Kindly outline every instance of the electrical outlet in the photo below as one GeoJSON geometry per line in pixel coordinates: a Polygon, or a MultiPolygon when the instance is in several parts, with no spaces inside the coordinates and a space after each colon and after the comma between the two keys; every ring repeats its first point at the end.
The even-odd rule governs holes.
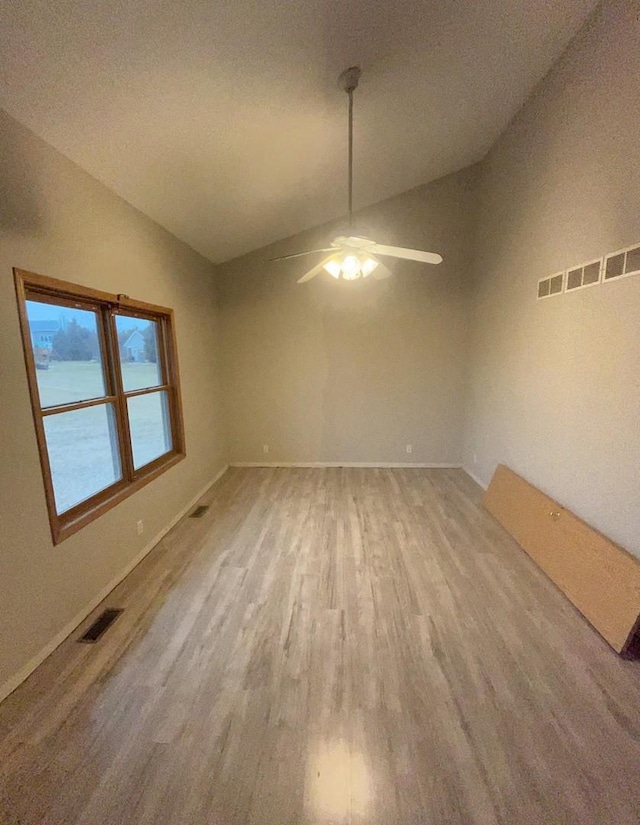
{"type": "Polygon", "coordinates": [[[269,452],[269,445],[265,445],[267,444],[263,445],[263,452],[264,454],[268,454],[269,452]]]}
{"type": "Polygon", "coordinates": [[[144,523],[142,520],[138,520],[137,523],[137,531],[138,535],[139,535],[143,534],[144,530],[144,523]]]}
{"type": "Polygon", "coordinates": [[[475,454],[473,454],[473,464],[476,465],[477,465],[478,461],[477,455],[475,454]]]}
{"type": "Polygon", "coordinates": [[[412,452],[412,446],[413,445],[409,444],[407,445],[406,446],[406,453],[411,454],[412,452]]]}

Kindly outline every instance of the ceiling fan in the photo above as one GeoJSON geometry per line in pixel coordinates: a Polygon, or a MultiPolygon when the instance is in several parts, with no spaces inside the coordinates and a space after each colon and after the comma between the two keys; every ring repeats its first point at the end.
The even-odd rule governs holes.
{"type": "Polygon", "coordinates": [[[381,280],[390,276],[392,272],[379,260],[379,256],[412,260],[432,264],[442,263],[442,256],[436,253],[381,244],[361,234],[353,225],[353,93],[357,87],[361,73],[360,67],[350,67],[339,76],[339,85],[349,96],[348,157],[348,203],[349,221],[348,228],[335,236],[330,242],[330,247],[291,254],[271,259],[273,261],[285,260],[323,252],[332,253],[298,279],[298,283],[303,283],[312,279],[325,270],[336,279],[353,280],[371,275],[374,279],[381,280]]]}

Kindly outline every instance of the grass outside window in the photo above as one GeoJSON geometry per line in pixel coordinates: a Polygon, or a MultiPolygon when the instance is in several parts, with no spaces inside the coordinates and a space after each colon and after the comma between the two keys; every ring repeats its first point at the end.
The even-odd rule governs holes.
{"type": "Polygon", "coordinates": [[[14,269],[26,365],[48,509],[54,544],[72,534],[183,458],[185,454],[176,348],[172,310],[14,269]]]}

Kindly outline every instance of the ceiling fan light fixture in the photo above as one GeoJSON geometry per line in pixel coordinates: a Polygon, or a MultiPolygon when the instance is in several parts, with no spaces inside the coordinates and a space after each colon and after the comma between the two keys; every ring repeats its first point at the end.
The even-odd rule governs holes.
{"type": "Polygon", "coordinates": [[[361,267],[360,262],[357,256],[353,254],[348,254],[343,258],[341,266],[342,276],[344,280],[354,280],[360,277],[361,273],[361,267]]]}
{"type": "Polygon", "coordinates": [[[341,265],[338,259],[333,258],[327,262],[324,266],[324,268],[330,275],[336,279],[340,278],[341,272],[341,265]]]}
{"type": "Polygon", "coordinates": [[[361,262],[361,269],[363,277],[366,277],[372,273],[378,266],[378,262],[372,258],[367,256],[361,262]]]}
{"type": "Polygon", "coordinates": [[[367,277],[375,271],[374,280],[383,280],[391,276],[392,272],[383,261],[388,257],[439,265],[442,261],[441,255],[427,251],[381,244],[366,236],[354,225],[353,218],[353,94],[357,86],[362,71],[357,67],[350,67],[340,75],[339,84],[349,97],[348,125],[348,226],[340,231],[330,242],[329,247],[290,254],[271,259],[275,261],[284,260],[320,253],[332,253],[329,257],[317,263],[308,271],[298,279],[296,283],[305,283],[316,277],[325,269],[334,279],[353,280],[367,277]],[[383,262],[377,259],[382,256],[383,262]]]}
{"type": "Polygon", "coordinates": [[[346,254],[332,258],[324,264],[324,268],[330,275],[336,279],[341,277],[345,280],[355,280],[361,277],[366,277],[372,273],[378,265],[377,261],[367,255],[359,255],[352,252],[347,252],[346,254]]]}

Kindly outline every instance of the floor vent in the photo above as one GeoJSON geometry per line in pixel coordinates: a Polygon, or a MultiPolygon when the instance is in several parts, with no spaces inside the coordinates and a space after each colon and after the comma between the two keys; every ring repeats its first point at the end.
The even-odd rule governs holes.
{"type": "Polygon", "coordinates": [[[78,641],[85,643],[96,643],[100,638],[119,616],[124,610],[120,608],[106,608],[103,612],[93,623],[78,641]]]}
{"type": "Polygon", "coordinates": [[[201,518],[208,511],[209,507],[205,505],[200,505],[195,508],[192,512],[189,517],[192,518],[201,518]]]}

